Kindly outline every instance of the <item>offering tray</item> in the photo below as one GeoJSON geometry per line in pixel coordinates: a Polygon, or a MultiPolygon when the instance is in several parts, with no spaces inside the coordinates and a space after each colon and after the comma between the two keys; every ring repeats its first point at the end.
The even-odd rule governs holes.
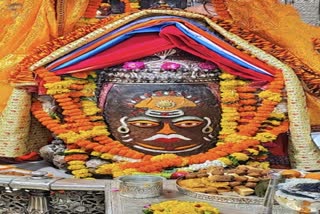
{"type": "Polygon", "coordinates": [[[253,196],[242,196],[234,192],[227,192],[220,194],[213,194],[203,193],[192,191],[183,187],[182,187],[178,184],[181,179],[177,179],[176,183],[176,187],[180,193],[184,194],[197,199],[204,200],[213,201],[222,203],[243,204],[252,204],[259,205],[263,204],[264,199],[263,197],[253,196]]]}
{"type": "MultiPolygon", "coordinates": [[[[259,204],[255,204],[233,203],[224,203],[216,201],[197,198],[192,197],[188,195],[184,194],[177,189],[176,180],[165,180],[163,184],[163,191],[159,197],[147,198],[132,198],[121,195],[119,187],[119,181],[106,181],[105,200],[106,198],[106,213],[119,214],[143,214],[142,210],[146,207],[143,206],[158,203],[169,200],[194,201],[199,201],[206,202],[219,209],[221,214],[242,214],[255,213],[260,214],[263,209],[263,206],[259,204]]],[[[274,205],[272,214],[295,214],[295,212],[279,205],[274,205]]]]}
{"type": "Polygon", "coordinates": [[[320,187],[320,180],[313,179],[293,178],[292,179],[288,179],[283,183],[278,185],[278,189],[275,194],[275,200],[281,205],[290,209],[302,212],[302,211],[307,212],[318,212],[320,209],[320,192],[318,191],[320,187]],[[298,188],[302,186],[310,186],[309,190],[305,188],[298,188]]]}

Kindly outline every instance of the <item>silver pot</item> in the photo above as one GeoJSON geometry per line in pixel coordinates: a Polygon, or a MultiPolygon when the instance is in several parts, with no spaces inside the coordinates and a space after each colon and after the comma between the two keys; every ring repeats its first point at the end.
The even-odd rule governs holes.
{"type": "Polygon", "coordinates": [[[120,195],[133,198],[144,198],[157,197],[161,195],[163,188],[163,180],[165,179],[159,176],[145,175],[130,175],[128,176],[123,176],[118,178],[119,184],[119,189],[120,195]]]}

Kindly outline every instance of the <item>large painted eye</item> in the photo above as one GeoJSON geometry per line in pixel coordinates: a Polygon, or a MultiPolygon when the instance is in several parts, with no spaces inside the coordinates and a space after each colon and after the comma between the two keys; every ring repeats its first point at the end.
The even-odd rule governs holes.
{"type": "Polygon", "coordinates": [[[175,126],[183,128],[190,128],[198,126],[202,124],[203,123],[202,121],[192,120],[185,120],[187,121],[182,121],[174,123],[175,126]]]}
{"type": "Polygon", "coordinates": [[[145,120],[136,120],[138,121],[133,121],[127,122],[130,124],[137,127],[146,128],[159,126],[159,123],[157,122],[145,120]]]}

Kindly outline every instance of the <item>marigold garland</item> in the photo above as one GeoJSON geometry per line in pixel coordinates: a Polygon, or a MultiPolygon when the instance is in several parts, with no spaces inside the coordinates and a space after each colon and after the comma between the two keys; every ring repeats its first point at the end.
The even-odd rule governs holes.
{"type": "Polygon", "coordinates": [[[226,73],[221,73],[221,99],[222,111],[221,130],[218,145],[204,153],[183,157],[172,154],[167,154],[152,156],[135,151],[108,137],[107,125],[102,120],[101,111],[97,106],[94,100],[95,85],[91,79],[97,77],[94,72],[84,75],[78,75],[79,78],[71,77],[55,78],[54,74],[42,68],[35,71],[39,76],[47,79],[45,86],[48,94],[52,95],[60,107],[63,118],[53,117],[42,108],[41,102],[35,101],[32,106],[32,112],[38,120],[68,145],[74,145],[65,152],[65,160],[68,164],[68,168],[77,178],[91,177],[92,173],[88,171],[82,162],[73,166],[76,161],[85,161],[89,159],[89,154],[108,160],[115,161],[122,157],[126,158],[124,162],[105,164],[98,167],[94,172],[100,174],[111,174],[115,176],[140,172],[147,173],[158,173],[167,168],[176,167],[182,167],[194,164],[198,164],[217,159],[224,161],[227,165],[248,161],[252,157],[261,155],[267,150],[259,143],[273,141],[279,133],[286,132],[288,124],[283,113],[273,112],[274,108],[280,101],[279,97],[283,86],[282,81],[282,75],[277,74],[274,81],[269,84],[266,90],[259,91],[249,86],[250,82],[238,79],[234,76],[226,73]],[[249,100],[262,100],[258,108],[252,108],[241,100],[249,100]],[[280,123],[267,123],[262,127],[262,123],[267,121],[271,117],[282,118],[280,123]],[[242,119],[249,113],[254,119],[244,123],[242,119]],[[242,111],[236,110],[242,106],[242,111]],[[252,97],[248,94],[257,94],[252,97]],[[243,115],[240,113],[248,113],[243,115]]]}
{"type": "MultiPolygon", "coordinates": [[[[265,102],[261,102],[259,107],[251,108],[250,104],[257,102],[252,95],[259,97],[256,93],[256,89],[247,84],[233,88],[238,94],[241,104],[236,102],[232,103],[236,96],[228,97],[226,92],[224,107],[223,112],[228,119],[223,118],[221,123],[222,129],[225,133],[221,132],[219,138],[218,147],[225,144],[245,141],[249,139],[258,143],[267,141],[271,141],[280,133],[285,132],[288,128],[288,122],[283,113],[271,112],[278,103],[280,91],[283,87],[283,81],[280,76],[278,81],[275,79],[267,88],[268,92],[259,94],[265,102]],[[238,120],[232,121],[233,115],[238,120]],[[240,131],[245,135],[239,135],[240,131]],[[257,120],[248,119],[253,117],[257,120]],[[256,127],[252,130],[251,131],[251,127],[256,127]]],[[[102,115],[86,115],[83,110],[79,110],[81,107],[80,99],[87,96],[91,90],[77,90],[81,87],[77,84],[68,92],[62,92],[57,90],[53,96],[57,101],[60,107],[63,107],[64,123],[59,118],[44,110],[40,102],[34,102],[32,108],[33,114],[49,129],[56,135],[65,134],[70,131],[77,133],[81,131],[91,131],[93,126],[101,125],[102,115]]],[[[319,84],[315,84],[315,75],[313,71],[306,66],[298,59],[288,52],[272,43],[261,38],[248,31],[241,29],[227,20],[215,19],[216,23],[233,33],[238,35],[256,46],[285,62],[302,78],[313,92],[319,93],[319,84]]],[[[38,48],[28,57],[20,63],[19,68],[11,75],[15,82],[28,82],[34,80],[28,69],[31,65],[55,50],[73,41],[114,20],[120,19],[126,15],[109,17],[98,24],[81,28],[67,36],[62,38],[56,39],[38,48]]],[[[133,161],[149,161],[152,157],[131,150],[125,147],[121,148],[123,145],[104,135],[100,135],[89,139],[83,139],[67,145],[69,149],[83,148],[88,152],[95,152],[101,156],[108,157],[113,159],[120,156],[126,157],[133,161]],[[116,148],[111,151],[111,146],[116,148]]],[[[37,78],[41,79],[47,83],[61,82],[61,77],[53,75],[55,73],[47,72],[43,67],[34,72],[37,78]]],[[[181,163],[185,165],[192,163],[197,163],[205,158],[201,157],[189,157],[187,162],[184,158],[181,163]]],[[[232,154],[231,148],[226,148],[226,151],[215,150],[217,154],[224,155],[232,154]]],[[[114,164],[114,169],[111,174],[118,175],[121,170],[120,165],[114,164]]],[[[122,173],[132,173],[138,171],[134,168],[127,168],[122,173]]],[[[217,159],[230,163],[228,156],[223,156],[217,159]]],[[[78,73],[81,79],[86,79],[86,74],[78,73]]],[[[92,136],[98,133],[87,133],[88,136],[92,136]]],[[[216,154],[210,154],[212,158],[217,158],[216,154]]],[[[259,144],[254,146],[261,148],[259,144]]]]}

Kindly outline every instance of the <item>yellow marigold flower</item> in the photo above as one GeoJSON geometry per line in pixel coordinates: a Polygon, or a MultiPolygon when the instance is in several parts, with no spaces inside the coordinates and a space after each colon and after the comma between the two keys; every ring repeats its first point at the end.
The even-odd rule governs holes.
{"type": "Polygon", "coordinates": [[[231,160],[230,159],[226,157],[221,157],[223,158],[218,158],[218,160],[222,162],[228,166],[232,165],[233,164],[231,160]]]}
{"type": "Polygon", "coordinates": [[[105,119],[101,116],[91,116],[90,119],[92,121],[102,120],[105,119]]]}
{"type": "Polygon", "coordinates": [[[99,157],[102,153],[101,152],[93,151],[92,150],[91,155],[94,156],[99,157]]]}
{"type": "Polygon", "coordinates": [[[104,125],[100,125],[102,126],[96,126],[92,129],[91,130],[81,131],[78,133],[71,131],[70,131],[66,133],[59,134],[58,137],[65,141],[67,143],[73,143],[79,140],[84,139],[92,138],[96,136],[105,135],[109,136],[107,135],[111,134],[107,131],[107,127],[104,125]]]}
{"type": "Polygon", "coordinates": [[[97,107],[97,106],[96,102],[89,100],[85,100],[81,101],[81,104],[83,108],[83,110],[85,114],[91,116],[89,115],[94,115],[102,111],[101,110],[101,109],[97,107]]]}
{"type": "MultiPolygon", "coordinates": [[[[91,177],[87,177],[83,179],[90,180],[94,180],[96,179],[91,177]]],[[[90,172],[91,176],[93,175],[91,174],[90,172]]]]}
{"type": "Polygon", "coordinates": [[[76,142],[76,141],[81,139],[79,135],[76,133],[72,131],[68,131],[70,132],[59,134],[58,137],[65,141],[68,145],[68,143],[72,143],[76,142]]]}
{"type": "Polygon", "coordinates": [[[222,73],[219,77],[219,78],[224,80],[229,79],[234,79],[237,77],[233,75],[228,73],[222,73]]]}
{"type": "Polygon", "coordinates": [[[284,113],[280,113],[272,112],[269,117],[270,118],[275,118],[281,120],[285,118],[285,114],[284,113]]]}
{"type": "Polygon", "coordinates": [[[261,162],[260,164],[260,168],[265,169],[270,169],[270,163],[268,162],[261,162]]]}
{"type": "Polygon", "coordinates": [[[222,99],[222,102],[229,103],[235,102],[239,100],[239,97],[234,96],[232,97],[231,95],[230,97],[226,97],[222,99]]]}
{"type": "Polygon", "coordinates": [[[173,154],[160,154],[162,155],[158,155],[151,158],[151,161],[158,161],[170,159],[174,159],[177,158],[177,155],[173,154]]]}
{"type": "Polygon", "coordinates": [[[84,174],[89,173],[89,170],[87,169],[78,169],[80,170],[76,170],[72,171],[72,174],[75,174],[73,175],[78,174],[84,174]]]}
{"type": "Polygon", "coordinates": [[[232,153],[231,156],[232,156],[238,160],[239,161],[245,161],[249,159],[248,155],[247,155],[243,153],[232,153]]]}
{"type": "Polygon", "coordinates": [[[67,168],[67,169],[72,170],[77,170],[84,169],[87,167],[84,165],[69,165],[67,168]]]}
{"type": "Polygon", "coordinates": [[[235,133],[233,133],[231,134],[227,136],[226,135],[225,141],[228,142],[232,142],[236,143],[237,142],[241,142],[241,141],[249,139],[251,137],[239,135],[235,133]]]}
{"type": "Polygon", "coordinates": [[[235,131],[234,129],[223,129],[218,133],[221,135],[228,135],[236,132],[235,131]]]}
{"type": "Polygon", "coordinates": [[[249,149],[251,148],[245,150],[249,151],[252,155],[258,155],[259,153],[260,152],[254,149],[249,149]]]}
{"type": "Polygon", "coordinates": [[[275,126],[278,126],[282,123],[280,121],[274,120],[269,120],[270,123],[275,126]]]}
{"type": "Polygon", "coordinates": [[[71,172],[76,178],[82,178],[91,177],[92,175],[89,171],[88,169],[77,169],[79,170],[75,170],[71,172]]]}
{"type": "Polygon", "coordinates": [[[50,95],[52,95],[66,93],[70,92],[70,90],[68,89],[48,89],[46,93],[50,95]]]}
{"type": "Polygon", "coordinates": [[[44,87],[50,90],[53,89],[66,89],[71,85],[75,83],[75,81],[71,80],[63,80],[65,81],[61,81],[52,83],[48,83],[44,84],[44,87]]]}
{"type": "Polygon", "coordinates": [[[168,201],[164,201],[157,204],[152,204],[149,209],[153,211],[154,214],[172,214],[170,213],[179,214],[196,214],[205,213],[218,214],[219,210],[211,205],[205,202],[194,202],[182,201],[174,200],[170,200],[168,201]]]}
{"type": "Polygon", "coordinates": [[[87,178],[92,176],[92,174],[90,173],[85,173],[83,174],[75,174],[74,177],[76,178],[80,178],[78,179],[83,178],[87,178]]]}
{"type": "Polygon", "coordinates": [[[259,133],[254,137],[255,139],[260,141],[261,142],[270,142],[276,139],[277,136],[273,134],[265,132],[263,133],[259,133]]]}
{"type": "Polygon", "coordinates": [[[92,82],[85,84],[83,89],[81,91],[84,95],[88,97],[93,96],[94,96],[94,93],[96,88],[96,84],[92,82]]]}
{"type": "Polygon", "coordinates": [[[272,101],[279,102],[282,100],[281,94],[279,93],[275,93],[268,90],[267,90],[260,92],[258,95],[260,98],[265,99],[272,101]]]}
{"type": "Polygon", "coordinates": [[[115,156],[114,155],[107,153],[103,153],[100,157],[100,158],[109,160],[113,160],[111,159],[115,156]]]}
{"type": "Polygon", "coordinates": [[[71,84],[78,84],[83,85],[88,83],[88,80],[82,79],[76,79],[73,77],[65,77],[63,81],[64,82],[68,82],[70,87],[71,84]]]}
{"type": "Polygon", "coordinates": [[[69,160],[68,165],[84,165],[85,163],[85,161],[84,161],[72,160],[74,161],[70,161],[69,160]]]}
{"type": "Polygon", "coordinates": [[[76,153],[86,153],[86,151],[81,149],[68,149],[70,150],[65,150],[64,152],[65,154],[76,153]]]}
{"type": "Polygon", "coordinates": [[[226,143],[224,142],[218,142],[217,141],[216,146],[224,145],[226,143]]]}
{"type": "Polygon", "coordinates": [[[136,169],[134,169],[128,168],[130,169],[121,170],[117,170],[113,171],[113,177],[118,177],[126,175],[131,175],[137,172],[136,169]]]}
{"type": "Polygon", "coordinates": [[[189,164],[189,162],[188,158],[183,158],[182,156],[182,162],[181,166],[185,166],[189,164]]]}
{"type": "Polygon", "coordinates": [[[257,145],[257,146],[259,150],[259,151],[263,152],[267,152],[268,150],[264,147],[261,145],[257,145]]]}
{"type": "Polygon", "coordinates": [[[101,174],[114,174],[111,172],[116,171],[121,171],[121,169],[118,164],[113,163],[111,164],[104,164],[99,166],[98,169],[95,170],[96,173],[101,174]]]}
{"type": "Polygon", "coordinates": [[[239,114],[229,113],[222,113],[223,117],[221,119],[222,122],[234,122],[240,118],[239,114]]]}
{"type": "Polygon", "coordinates": [[[220,86],[222,87],[222,91],[225,92],[225,89],[232,89],[239,85],[240,82],[237,80],[230,80],[226,81],[220,82],[220,86]]]}
{"type": "MultiPolygon", "coordinates": [[[[97,76],[96,72],[92,71],[91,73],[90,71],[90,76],[92,76],[94,78],[98,77],[97,76]]],[[[109,5],[109,4],[108,3],[108,5],[109,5]]]]}
{"type": "Polygon", "coordinates": [[[236,122],[221,122],[221,126],[228,126],[226,127],[231,126],[236,126],[239,124],[236,122]]]}
{"type": "Polygon", "coordinates": [[[140,7],[139,3],[130,3],[131,8],[135,9],[139,9],[140,7]]]}

